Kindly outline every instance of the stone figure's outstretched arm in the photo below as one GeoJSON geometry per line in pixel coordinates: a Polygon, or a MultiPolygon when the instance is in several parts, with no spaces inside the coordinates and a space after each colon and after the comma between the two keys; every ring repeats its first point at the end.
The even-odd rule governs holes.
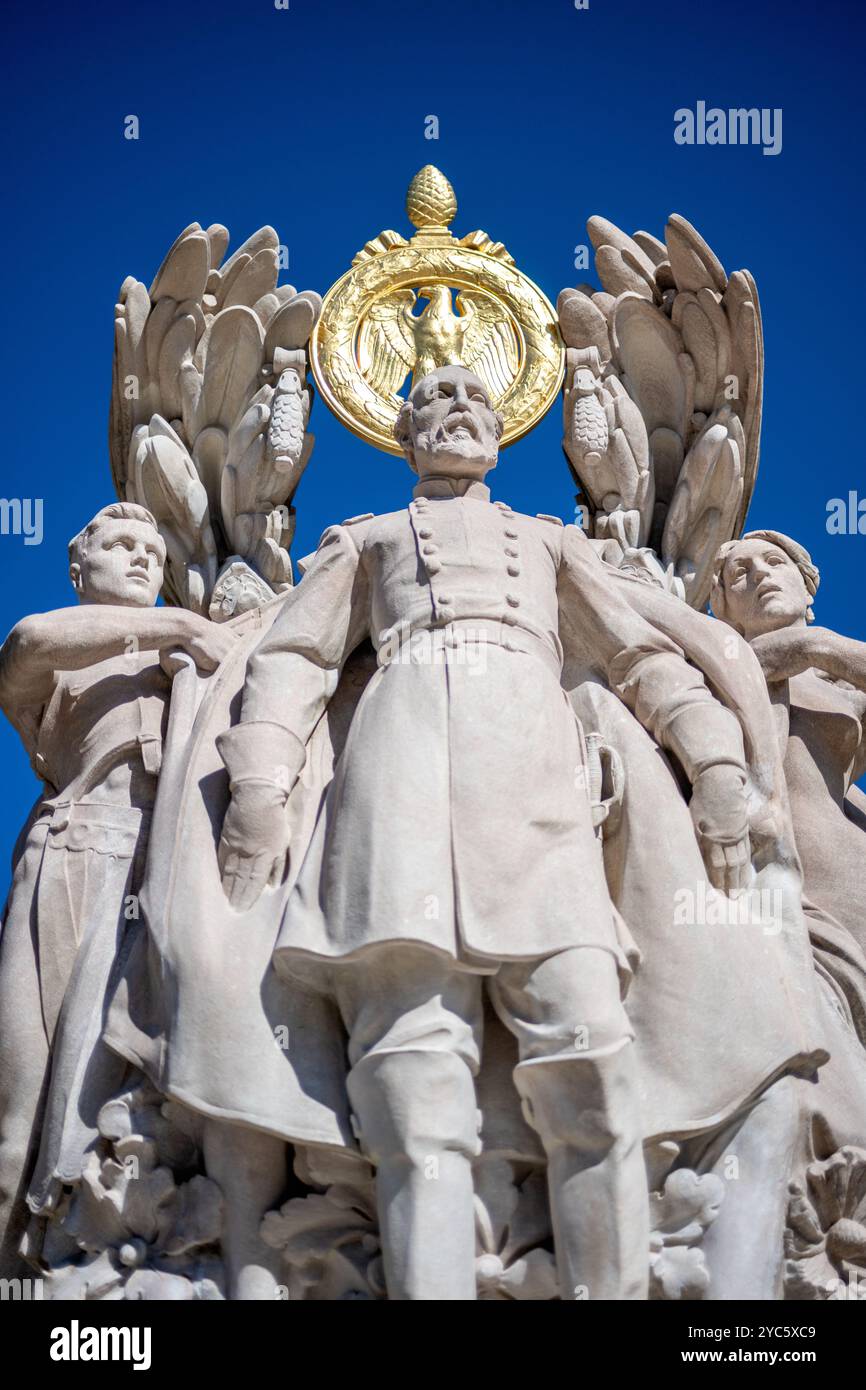
{"type": "Polygon", "coordinates": [[[53,689],[55,670],[79,670],[125,652],[180,647],[191,655],[201,669],[211,671],[217,666],[234,639],[233,633],[182,609],[170,607],[137,608],[120,605],[93,604],[66,608],[28,616],[15,626],[0,649],[0,706],[8,715],[22,708],[43,705],[53,689]]]}
{"type": "Polygon", "coordinates": [[[699,671],[669,637],[627,604],[619,581],[606,568],[578,527],[565,527],[559,579],[560,605],[566,632],[570,629],[589,662],[602,670],[611,687],[662,746],[676,758],[692,786],[691,813],[712,884],[728,891],[745,886],[750,870],[745,757],[742,729],[735,715],[716,700],[699,671]]]}
{"type": "Polygon", "coordinates": [[[835,679],[847,682],[866,695],[866,643],[845,636],[823,627],[790,626],[755,637],[750,644],[761,663],[766,679],[771,682],[787,679],[810,668],[817,668],[835,679]]]}
{"type": "MultiPolygon", "coordinates": [[[[758,658],[767,681],[771,686],[813,668],[853,688],[850,697],[853,708],[866,732],[866,643],[821,627],[792,625],[754,637],[749,643],[758,658]]],[[[866,766],[866,738],[864,738],[848,773],[849,787],[861,776],[866,766]]]]}
{"type": "Polygon", "coordinates": [[[241,722],[218,739],[219,750],[229,773],[232,800],[224,822],[219,852],[224,887],[232,905],[242,911],[252,905],[265,885],[282,874],[288,842],[288,823],[283,809],[305,763],[307,742],[335,690],[344,661],[369,631],[369,598],[358,546],[348,526],[335,526],[325,532],[314,560],[298,588],[285,601],[283,611],[251,655],[244,687],[241,722]]]}

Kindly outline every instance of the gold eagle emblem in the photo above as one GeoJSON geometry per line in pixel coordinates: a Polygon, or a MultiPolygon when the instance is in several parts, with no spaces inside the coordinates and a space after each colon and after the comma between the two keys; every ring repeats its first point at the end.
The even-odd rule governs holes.
{"type": "Polygon", "coordinates": [[[559,391],[564,373],[564,349],[553,308],[539,289],[516,266],[504,247],[479,230],[458,240],[448,228],[458,206],[449,181],[431,165],[414,177],[407,194],[407,212],[417,231],[409,241],[394,231],[384,231],[357,254],[350,269],[327,293],[311,342],[313,372],[322,395],[343,423],[381,449],[398,454],[393,432],[404,386],[411,386],[439,365],[463,365],[478,374],[505,420],[503,445],[513,441],[537,424],[559,391]]]}
{"type": "Polygon", "coordinates": [[[481,293],[457,292],[455,313],[450,286],[440,285],[394,291],[374,303],[360,328],[358,342],[359,368],[374,390],[386,395],[397,392],[411,372],[411,386],[438,366],[462,365],[476,372],[494,399],[503,396],[516,377],[519,364],[519,340],[512,324],[502,316],[501,307],[481,293]],[[427,307],[416,316],[415,309],[420,300],[427,300],[427,307]]]}

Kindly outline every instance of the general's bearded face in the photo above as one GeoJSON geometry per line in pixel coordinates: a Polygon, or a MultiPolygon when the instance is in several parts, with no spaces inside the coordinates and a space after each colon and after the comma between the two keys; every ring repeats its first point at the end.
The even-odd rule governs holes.
{"type": "Polygon", "coordinates": [[[165,555],[164,543],[152,526],[144,522],[130,519],[105,519],[88,538],[77,585],[81,602],[87,604],[110,604],[133,607],[151,607],[155,604],[162,586],[165,555]]]}
{"type": "Polygon", "coordinates": [[[804,622],[809,603],[809,597],[800,570],[791,558],[777,546],[762,540],[742,541],[726,559],[722,575],[727,619],[750,639],[761,634],[804,622]]]}
{"type": "Polygon", "coordinates": [[[418,383],[411,394],[413,410],[410,429],[411,445],[419,473],[452,474],[456,476],[482,475],[495,464],[498,452],[498,418],[483,384],[464,368],[441,368],[418,383]]]}

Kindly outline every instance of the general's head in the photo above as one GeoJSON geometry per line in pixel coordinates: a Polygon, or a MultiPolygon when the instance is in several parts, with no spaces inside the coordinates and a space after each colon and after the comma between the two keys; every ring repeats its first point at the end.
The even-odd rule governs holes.
{"type": "Polygon", "coordinates": [[[69,574],[80,604],[107,604],[134,607],[149,607],[155,604],[162,586],[166,549],[154,517],[146,508],[132,503],[118,502],[102,509],[69,543],[69,574]]]}
{"type": "Polygon", "coordinates": [[[400,411],[395,428],[395,436],[413,470],[422,478],[432,476],[481,479],[496,465],[504,418],[493,408],[489,393],[480,379],[466,368],[457,365],[438,368],[417,382],[400,411]]]}
{"type": "Polygon", "coordinates": [[[713,613],[728,623],[749,640],[764,633],[791,626],[801,626],[814,620],[811,601],[817,591],[820,576],[807,551],[791,538],[773,530],[751,532],[722,546],[716,556],[710,601],[713,613]]]}

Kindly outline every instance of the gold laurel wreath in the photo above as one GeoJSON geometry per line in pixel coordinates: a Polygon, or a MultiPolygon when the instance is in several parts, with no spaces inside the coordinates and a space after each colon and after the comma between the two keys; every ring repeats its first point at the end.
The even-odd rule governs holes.
{"type": "Polygon", "coordinates": [[[349,429],[385,452],[400,454],[393,432],[402,399],[398,392],[410,376],[415,381],[437,366],[462,364],[480,376],[505,422],[502,446],[514,442],[537,424],[558,394],[564,377],[565,352],[554,309],[542,292],[516,265],[503,246],[479,231],[458,240],[448,228],[458,208],[451,184],[431,165],[414,177],[407,194],[407,212],[417,231],[409,241],[393,231],[384,231],[359,252],[349,270],[328,290],[311,342],[312,367],[319,390],[333,412],[349,429]],[[417,313],[421,299],[429,303],[417,313]]]}

